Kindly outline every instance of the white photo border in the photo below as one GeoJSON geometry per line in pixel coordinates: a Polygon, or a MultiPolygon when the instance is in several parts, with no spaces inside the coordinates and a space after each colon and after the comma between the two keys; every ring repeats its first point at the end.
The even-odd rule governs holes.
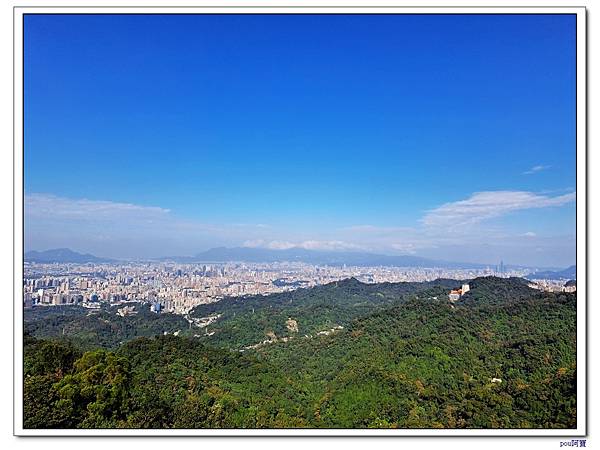
{"type": "Polygon", "coordinates": [[[14,322],[13,351],[13,434],[17,436],[281,436],[386,436],[473,437],[477,436],[500,437],[517,436],[528,437],[585,437],[588,432],[588,398],[587,333],[588,315],[587,292],[587,117],[587,39],[585,7],[430,7],[378,6],[185,6],[174,7],[150,6],[30,7],[25,6],[13,8],[13,164],[13,208],[13,318],[14,322]],[[575,429],[341,429],[89,429],[24,429],[23,424],[23,276],[24,227],[23,106],[23,17],[27,14],[251,14],[479,14],[576,14],[576,168],[576,251],[577,273],[577,425],[575,429]]]}

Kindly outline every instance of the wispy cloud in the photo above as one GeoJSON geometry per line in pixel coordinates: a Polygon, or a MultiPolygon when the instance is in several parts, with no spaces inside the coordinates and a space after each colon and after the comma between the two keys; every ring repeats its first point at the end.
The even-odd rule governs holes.
{"type": "Polygon", "coordinates": [[[265,248],[277,250],[284,250],[296,247],[298,245],[288,241],[271,240],[271,241],[263,239],[254,239],[252,240],[247,240],[243,242],[242,246],[249,248],[265,248]]]}
{"type": "Polygon", "coordinates": [[[210,246],[230,244],[251,238],[263,238],[270,228],[264,224],[213,224],[178,216],[168,209],[161,207],[103,200],[76,199],[41,193],[28,193],[24,197],[26,242],[28,248],[42,249],[56,247],[71,247],[77,245],[79,249],[106,256],[122,257],[139,256],[160,256],[178,254],[189,255],[210,246]]]}
{"type": "Polygon", "coordinates": [[[308,240],[295,242],[289,241],[280,241],[278,240],[268,241],[260,239],[258,240],[248,240],[243,243],[243,247],[258,248],[265,248],[277,250],[286,250],[292,248],[300,248],[310,250],[334,251],[349,250],[365,250],[365,247],[356,244],[338,240],[308,240]]]}
{"type": "Polygon", "coordinates": [[[134,219],[141,220],[163,219],[170,213],[169,209],[152,206],[145,206],[128,203],[124,203],[100,200],[73,199],[47,194],[34,193],[25,195],[25,213],[31,217],[51,217],[56,219],[89,220],[101,220],[106,219],[115,220],[134,219]]]}
{"type": "Polygon", "coordinates": [[[537,165],[522,173],[524,174],[522,175],[529,175],[537,173],[548,169],[552,167],[549,165],[537,165]]]}
{"type": "Polygon", "coordinates": [[[67,247],[108,257],[149,257],[171,255],[192,255],[209,247],[241,245],[274,249],[288,249],[294,247],[315,250],[342,251],[367,251],[379,253],[413,254],[440,259],[493,261],[497,259],[508,259],[512,254],[518,261],[528,257],[534,247],[544,249],[543,255],[531,260],[559,259],[571,252],[573,245],[566,233],[559,239],[537,234],[527,229],[509,232],[491,219],[522,210],[556,207],[575,202],[575,193],[556,194],[522,191],[489,191],[474,193],[465,199],[447,203],[426,212],[415,226],[383,226],[372,224],[362,224],[337,228],[317,228],[310,230],[241,221],[227,224],[211,224],[200,220],[183,218],[167,208],[101,200],[72,199],[49,194],[34,193],[25,195],[25,225],[26,247],[32,249],[67,247]]]}
{"type": "Polygon", "coordinates": [[[421,220],[424,225],[430,227],[452,227],[463,226],[480,222],[488,219],[495,218],[516,211],[521,210],[559,206],[575,201],[576,197],[574,192],[555,197],[551,197],[525,191],[488,191],[475,193],[467,199],[448,203],[429,211],[421,220]]]}
{"type": "Polygon", "coordinates": [[[285,249],[296,247],[311,249],[340,250],[363,250],[383,253],[422,254],[442,253],[444,248],[450,251],[473,249],[478,247],[503,246],[512,243],[518,247],[540,242],[541,238],[532,231],[508,232],[491,220],[517,211],[561,206],[575,201],[575,193],[571,192],[563,195],[554,196],[524,191],[489,191],[475,193],[465,199],[444,204],[427,212],[420,220],[420,225],[412,227],[390,226],[382,226],[371,224],[360,224],[322,232],[333,239],[299,240],[286,239],[282,240],[264,239],[244,242],[246,246],[276,249],[285,249]]]}

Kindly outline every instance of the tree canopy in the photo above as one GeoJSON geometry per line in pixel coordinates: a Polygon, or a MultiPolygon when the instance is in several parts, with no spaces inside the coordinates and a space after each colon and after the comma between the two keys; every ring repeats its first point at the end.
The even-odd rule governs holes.
{"type": "Polygon", "coordinates": [[[574,428],[576,424],[576,293],[553,294],[532,290],[521,279],[478,279],[471,281],[471,291],[455,304],[448,302],[447,291],[461,282],[365,285],[355,280],[273,296],[245,298],[196,308],[193,317],[222,314],[211,329],[220,338],[162,335],[135,337],[110,347],[100,335],[94,343],[52,332],[57,327],[52,322],[40,337],[25,335],[24,384],[25,427],[32,428],[311,428],[574,428]],[[248,344],[266,339],[267,343],[248,348],[248,344]]]}

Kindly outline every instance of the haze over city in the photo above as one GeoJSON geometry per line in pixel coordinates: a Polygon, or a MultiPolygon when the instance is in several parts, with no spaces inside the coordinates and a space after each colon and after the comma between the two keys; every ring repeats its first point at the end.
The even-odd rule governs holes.
{"type": "Polygon", "coordinates": [[[564,267],[575,263],[575,18],[570,16],[433,16],[193,16],[25,16],[25,250],[66,247],[106,257],[138,258],[193,254],[218,245],[276,249],[352,250],[394,255],[407,254],[454,261],[564,267]]]}

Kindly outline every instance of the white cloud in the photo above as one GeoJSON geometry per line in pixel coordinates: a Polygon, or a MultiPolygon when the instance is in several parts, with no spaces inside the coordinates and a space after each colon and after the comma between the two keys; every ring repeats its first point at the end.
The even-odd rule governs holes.
{"type": "Polygon", "coordinates": [[[489,191],[475,193],[467,199],[448,203],[429,211],[422,219],[422,223],[428,227],[458,227],[476,223],[520,210],[557,206],[561,206],[574,201],[576,197],[574,192],[559,196],[551,197],[524,191],[489,191]]]}
{"type": "Polygon", "coordinates": [[[525,175],[528,175],[537,173],[548,169],[552,167],[549,165],[537,165],[522,173],[525,175]]]}
{"type": "Polygon", "coordinates": [[[265,240],[261,239],[257,239],[253,240],[247,240],[242,243],[242,246],[245,247],[251,248],[264,247],[266,243],[265,240]]]}
{"type": "Polygon", "coordinates": [[[341,250],[362,250],[365,248],[356,244],[343,241],[335,240],[326,241],[314,240],[308,240],[301,243],[300,247],[310,250],[330,250],[334,251],[341,250]]]}
{"type": "Polygon", "coordinates": [[[347,250],[364,250],[365,248],[359,245],[347,242],[336,240],[331,240],[327,241],[321,240],[308,240],[295,242],[274,240],[272,241],[266,241],[262,239],[256,240],[248,240],[243,243],[243,247],[258,248],[266,248],[276,250],[285,250],[293,248],[300,248],[308,250],[336,251],[347,250]]]}
{"type": "Polygon", "coordinates": [[[244,239],[261,239],[268,228],[265,224],[211,224],[196,220],[182,218],[165,208],[102,200],[74,199],[41,193],[25,194],[24,202],[26,247],[30,249],[41,249],[76,246],[82,251],[94,253],[104,256],[120,257],[180,255],[190,255],[207,248],[222,245],[231,245],[244,239]]]}
{"type": "Polygon", "coordinates": [[[575,193],[535,193],[523,191],[490,191],[475,193],[465,199],[444,204],[425,213],[420,222],[420,226],[408,227],[362,224],[334,229],[307,230],[239,222],[226,224],[209,224],[199,220],[185,219],[166,208],[121,202],[83,199],[71,199],[48,194],[26,194],[25,199],[25,235],[27,249],[41,249],[65,247],[109,257],[148,257],[174,255],[191,255],[210,247],[240,245],[284,250],[294,247],[315,250],[337,250],[411,254],[450,260],[484,260],[507,259],[512,255],[514,260],[520,260],[525,249],[544,248],[544,258],[555,261],[570,253],[573,243],[566,241],[564,236],[559,239],[535,235],[532,224],[523,230],[508,233],[500,224],[488,220],[521,210],[562,206],[575,201],[575,193]]]}
{"type": "Polygon", "coordinates": [[[419,247],[417,244],[409,242],[406,242],[402,243],[395,243],[391,245],[392,248],[399,251],[404,254],[409,254],[413,255],[416,254],[419,247]]]}
{"type": "Polygon", "coordinates": [[[284,250],[296,247],[297,245],[291,242],[285,241],[272,241],[265,244],[264,247],[275,250],[284,250]]]}
{"type": "Polygon", "coordinates": [[[301,245],[291,242],[287,241],[275,240],[256,239],[252,240],[247,240],[243,242],[242,246],[250,248],[264,248],[276,250],[284,250],[297,247],[301,245]]]}
{"type": "Polygon", "coordinates": [[[105,219],[118,220],[133,218],[140,220],[149,220],[162,219],[169,214],[170,210],[158,207],[98,200],[78,199],[73,199],[47,194],[32,193],[25,196],[25,214],[30,217],[51,217],[57,219],[88,220],[101,220],[105,219]]]}

